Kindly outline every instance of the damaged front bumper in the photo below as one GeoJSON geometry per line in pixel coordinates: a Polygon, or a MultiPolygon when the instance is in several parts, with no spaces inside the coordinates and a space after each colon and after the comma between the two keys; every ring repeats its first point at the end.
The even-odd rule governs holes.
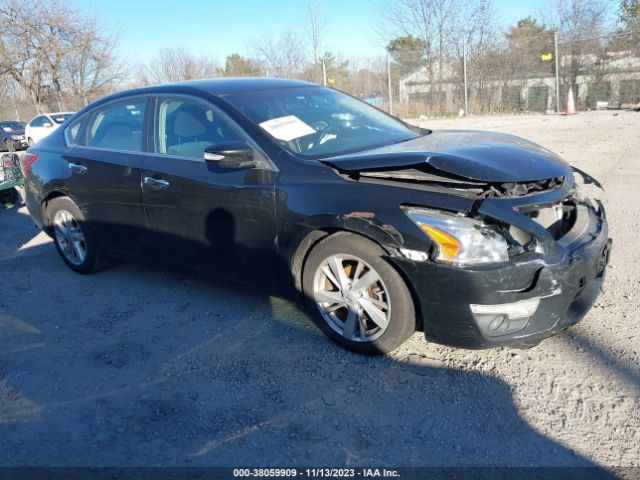
{"type": "MultiPolygon", "coordinates": [[[[560,239],[555,240],[536,224],[524,222],[518,210],[525,203],[522,199],[494,200],[484,204],[479,211],[500,219],[517,223],[520,228],[527,228],[538,236],[546,247],[544,254],[531,252],[516,256],[506,264],[470,267],[458,267],[430,261],[416,261],[405,256],[392,256],[391,259],[411,281],[420,311],[426,338],[437,343],[468,348],[489,348],[504,345],[531,347],[548,337],[578,322],[590,309],[602,288],[611,246],[603,208],[581,208],[573,228],[560,239]]],[[[547,198],[541,196],[536,199],[536,206],[555,201],[567,192],[558,191],[547,198]]]]}

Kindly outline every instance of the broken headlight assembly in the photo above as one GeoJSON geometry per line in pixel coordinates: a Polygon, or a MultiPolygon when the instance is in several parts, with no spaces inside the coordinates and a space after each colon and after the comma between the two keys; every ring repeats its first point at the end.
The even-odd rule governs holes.
{"type": "Polygon", "coordinates": [[[435,210],[419,208],[408,208],[404,210],[407,215],[433,243],[435,247],[433,259],[440,262],[458,265],[477,265],[507,262],[509,258],[507,242],[503,236],[490,226],[478,220],[446,213],[435,210]]]}

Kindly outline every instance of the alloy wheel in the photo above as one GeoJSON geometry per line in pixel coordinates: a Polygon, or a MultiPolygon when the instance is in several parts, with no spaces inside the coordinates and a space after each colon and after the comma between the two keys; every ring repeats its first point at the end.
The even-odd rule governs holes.
{"type": "Polygon", "coordinates": [[[358,342],[370,342],[380,337],[388,329],[391,309],[388,291],[379,274],[367,263],[354,255],[338,254],[329,257],[320,264],[315,272],[313,282],[314,300],[325,322],[335,331],[347,340],[358,342]]]}
{"type": "Polygon", "coordinates": [[[65,210],[58,210],[55,215],[53,223],[56,242],[57,242],[64,257],[72,264],[77,266],[81,265],[85,261],[87,253],[87,248],[85,236],[79,223],[75,217],[69,212],[65,210]]]}

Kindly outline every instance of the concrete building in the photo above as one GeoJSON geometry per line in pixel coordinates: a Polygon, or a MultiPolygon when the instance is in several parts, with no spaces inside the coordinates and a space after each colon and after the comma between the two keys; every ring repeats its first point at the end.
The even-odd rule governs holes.
{"type": "MultiPolygon", "coordinates": [[[[593,54],[585,54],[578,56],[563,55],[560,59],[560,104],[563,109],[569,87],[567,75],[573,70],[579,72],[572,85],[576,103],[579,109],[593,109],[601,102],[608,102],[609,106],[640,102],[640,56],[629,51],[608,52],[604,57],[593,54]]],[[[500,59],[492,59],[496,65],[484,65],[476,60],[467,71],[469,109],[471,113],[499,111],[537,111],[556,110],[556,82],[552,61],[547,72],[519,72],[506,74],[507,68],[501,68],[500,59]]],[[[464,106],[464,86],[462,62],[444,64],[441,77],[437,66],[433,66],[431,76],[427,67],[421,67],[399,81],[399,98],[401,103],[421,103],[428,109],[425,113],[455,113],[464,106]]]]}

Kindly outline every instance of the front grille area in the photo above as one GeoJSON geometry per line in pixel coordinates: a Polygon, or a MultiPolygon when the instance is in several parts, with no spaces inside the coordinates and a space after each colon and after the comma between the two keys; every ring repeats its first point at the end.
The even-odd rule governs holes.
{"type": "Polygon", "coordinates": [[[499,197],[507,196],[510,197],[516,197],[539,193],[556,189],[563,185],[566,177],[558,177],[554,178],[546,179],[536,181],[515,183],[507,183],[495,184],[491,186],[493,194],[499,197]]]}

